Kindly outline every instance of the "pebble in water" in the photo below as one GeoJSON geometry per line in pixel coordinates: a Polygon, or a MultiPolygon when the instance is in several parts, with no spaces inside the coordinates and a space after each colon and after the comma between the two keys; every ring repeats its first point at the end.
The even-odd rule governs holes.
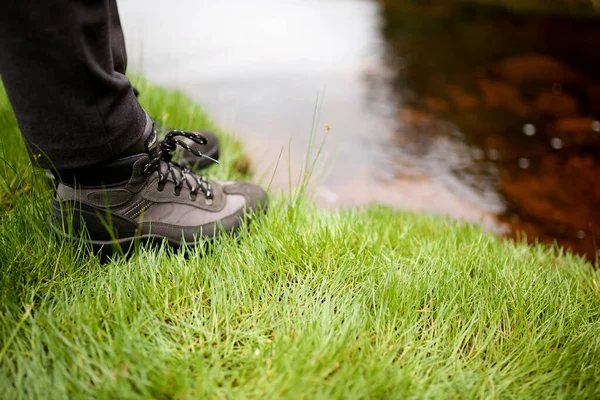
{"type": "Polygon", "coordinates": [[[551,142],[550,143],[552,148],[559,150],[563,148],[564,144],[563,140],[559,138],[552,138],[551,142]]]}
{"type": "Polygon", "coordinates": [[[581,230],[579,230],[576,234],[577,238],[582,239],[584,239],[586,235],[585,231],[581,230]]]}
{"type": "Polygon", "coordinates": [[[488,158],[493,161],[495,161],[499,160],[500,156],[500,153],[495,149],[490,149],[488,152],[488,158]]]}
{"type": "Polygon", "coordinates": [[[593,131],[596,132],[600,132],[600,121],[593,121],[591,126],[593,131]]]}
{"type": "Polygon", "coordinates": [[[484,159],[485,155],[484,151],[480,149],[475,148],[474,150],[473,148],[471,153],[473,159],[479,161],[484,159]]]}
{"type": "Polygon", "coordinates": [[[520,158],[518,161],[519,167],[522,169],[528,169],[530,165],[530,163],[529,159],[525,158],[520,158]]]}
{"type": "Polygon", "coordinates": [[[536,127],[532,124],[528,123],[523,126],[523,133],[527,136],[534,136],[536,133],[536,127]]]}

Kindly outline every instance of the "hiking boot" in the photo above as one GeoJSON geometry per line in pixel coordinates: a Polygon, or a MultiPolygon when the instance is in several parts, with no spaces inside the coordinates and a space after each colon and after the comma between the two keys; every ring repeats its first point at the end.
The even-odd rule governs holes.
{"type": "MultiPolygon", "coordinates": [[[[186,151],[180,154],[181,161],[189,169],[196,171],[203,169],[211,165],[218,160],[219,154],[219,141],[216,135],[208,131],[194,131],[205,139],[201,141],[196,141],[184,137],[179,140],[189,146],[194,152],[190,151],[186,151]],[[203,154],[203,157],[199,157],[195,154],[198,153],[203,154]]],[[[49,171],[46,171],[45,176],[45,180],[48,187],[53,190],[56,189],[57,185],[56,179],[53,173],[49,171]]]]}
{"type": "Polygon", "coordinates": [[[180,139],[186,138],[197,144],[207,140],[194,132],[170,131],[162,142],[157,142],[155,130],[146,142],[147,152],[126,157],[82,171],[72,178],[58,184],[52,200],[51,224],[58,233],[69,239],[75,239],[86,228],[91,242],[95,249],[109,248],[116,245],[126,252],[133,242],[160,242],[166,239],[170,245],[178,249],[182,244],[195,245],[199,239],[210,240],[221,232],[232,232],[239,228],[243,220],[266,211],[268,194],[260,187],[252,183],[212,180],[195,174],[187,168],[171,161],[173,151],[179,146],[199,157],[206,157],[180,139]]]}

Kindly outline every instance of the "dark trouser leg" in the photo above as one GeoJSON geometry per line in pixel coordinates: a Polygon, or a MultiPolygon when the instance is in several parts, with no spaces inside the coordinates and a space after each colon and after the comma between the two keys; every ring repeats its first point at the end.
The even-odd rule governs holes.
{"type": "Polygon", "coordinates": [[[114,70],[119,73],[124,75],[127,67],[127,56],[124,36],[119,15],[117,4],[117,0],[109,0],[111,23],[110,35],[111,43],[111,48],[113,59],[114,70]]]}
{"type": "MultiPolygon", "coordinates": [[[[125,41],[121,23],[116,0],[109,0],[110,4],[111,22],[111,43],[114,66],[114,70],[124,75],[127,68],[127,55],[125,41]]],[[[135,87],[132,89],[137,98],[138,93],[135,87]]]]}
{"type": "Polygon", "coordinates": [[[44,0],[46,1],[20,0],[0,2],[0,73],[20,127],[33,158],[43,167],[58,170],[88,167],[114,158],[136,145],[150,132],[148,117],[136,100],[129,81],[124,75],[125,56],[115,63],[113,57],[112,30],[115,24],[109,0],[44,0]],[[115,66],[123,71],[115,71],[115,66]]]}

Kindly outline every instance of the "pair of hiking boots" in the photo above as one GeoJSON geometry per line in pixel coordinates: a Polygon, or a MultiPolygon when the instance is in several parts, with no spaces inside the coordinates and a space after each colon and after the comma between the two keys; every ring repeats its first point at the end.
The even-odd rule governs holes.
{"type": "Polygon", "coordinates": [[[252,215],[266,211],[268,198],[266,192],[259,186],[248,182],[220,181],[203,177],[194,172],[207,166],[219,156],[218,138],[210,132],[197,132],[171,131],[159,142],[155,128],[144,144],[144,151],[78,172],[76,176],[58,176],[52,201],[51,224],[56,231],[68,239],[77,240],[83,231],[87,230],[91,244],[95,250],[114,252],[117,246],[126,251],[135,243],[157,243],[165,240],[173,247],[178,248],[184,244],[193,246],[200,240],[211,239],[221,232],[231,232],[237,230],[243,221],[252,215]],[[176,148],[183,148],[182,163],[175,163],[172,159],[176,148]]]}

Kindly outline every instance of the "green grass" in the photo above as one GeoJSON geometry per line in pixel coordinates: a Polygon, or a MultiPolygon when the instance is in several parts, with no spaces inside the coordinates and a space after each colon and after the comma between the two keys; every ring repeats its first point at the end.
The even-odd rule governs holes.
{"type": "MultiPolygon", "coordinates": [[[[267,217],[255,222],[237,238],[224,237],[208,247],[174,255],[169,249],[141,250],[128,260],[120,258],[103,264],[85,248],[59,242],[47,227],[49,193],[29,165],[5,96],[0,92],[0,205],[0,397],[5,398],[259,398],[600,398],[600,277],[590,264],[559,249],[504,242],[471,225],[374,206],[365,209],[334,212],[319,210],[305,196],[274,197],[267,217]]],[[[185,97],[138,81],[146,110],[170,126],[210,128],[210,120],[185,97]]],[[[240,144],[223,134],[223,163],[209,172],[215,176],[244,178],[236,166],[243,155],[240,144]]]]}

